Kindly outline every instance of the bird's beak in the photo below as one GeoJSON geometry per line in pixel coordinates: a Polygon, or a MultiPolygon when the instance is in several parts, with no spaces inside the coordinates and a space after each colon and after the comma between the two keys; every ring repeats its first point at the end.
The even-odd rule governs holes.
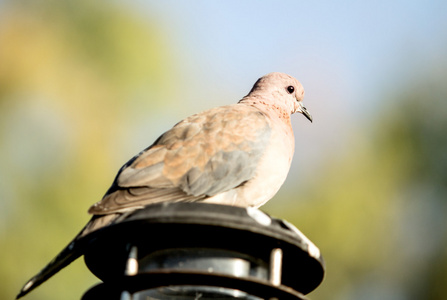
{"type": "Polygon", "coordinates": [[[311,122],[313,121],[313,118],[312,117],[305,107],[300,101],[299,103],[299,107],[298,111],[301,113],[311,122]]]}

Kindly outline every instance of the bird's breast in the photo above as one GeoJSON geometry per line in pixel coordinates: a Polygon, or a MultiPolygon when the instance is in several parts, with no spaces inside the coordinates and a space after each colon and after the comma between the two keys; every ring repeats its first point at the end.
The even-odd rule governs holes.
{"type": "Polygon", "coordinates": [[[238,204],[242,206],[253,206],[258,207],[262,205],[272,198],[278,191],[283,184],[288,174],[290,167],[294,151],[294,137],[291,127],[285,126],[283,122],[279,120],[276,122],[272,122],[272,134],[269,142],[256,170],[254,177],[239,189],[237,197],[238,199],[250,199],[250,203],[245,205],[238,200],[238,204]]]}

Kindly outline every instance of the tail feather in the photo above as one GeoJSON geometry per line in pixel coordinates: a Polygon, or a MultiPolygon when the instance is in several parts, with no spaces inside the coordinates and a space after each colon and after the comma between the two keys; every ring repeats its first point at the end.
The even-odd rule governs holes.
{"type": "Polygon", "coordinates": [[[120,214],[109,214],[111,215],[93,216],[92,218],[77,236],[50,262],[37,274],[28,281],[22,288],[16,298],[16,300],[26,295],[55,274],[75,260],[85,253],[89,238],[83,239],[89,234],[97,230],[109,225],[115,221],[120,214]]]}
{"type": "Polygon", "coordinates": [[[55,274],[75,260],[83,254],[83,250],[77,242],[78,236],[69,244],[50,262],[37,274],[28,281],[22,288],[16,298],[18,299],[24,296],[30,292],[48,279],[55,274]]]}

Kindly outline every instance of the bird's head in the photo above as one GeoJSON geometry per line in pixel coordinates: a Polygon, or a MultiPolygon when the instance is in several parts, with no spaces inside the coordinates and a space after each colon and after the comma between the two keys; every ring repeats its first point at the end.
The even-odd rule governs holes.
{"type": "Polygon", "coordinates": [[[312,117],[303,104],[304,93],[304,88],[298,80],[291,76],[283,73],[275,72],[266,75],[258,79],[250,92],[246,97],[250,97],[253,96],[262,99],[266,99],[269,101],[268,105],[275,105],[280,106],[283,110],[291,113],[292,114],[298,112],[304,115],[308,120],[312,122],[312,117]]]}

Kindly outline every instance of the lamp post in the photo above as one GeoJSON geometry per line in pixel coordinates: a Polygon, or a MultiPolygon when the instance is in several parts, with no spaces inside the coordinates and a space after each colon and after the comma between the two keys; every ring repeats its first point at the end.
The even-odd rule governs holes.
{"type": "Polygon", "coordinates": [[[85,254],[85,261],[89,269],[103,281],[86,292],[81,300],[106,299],[133,300],[158,299],[306,299],[304,295],[315,289],[323,281],[324,271],[324,262],[317,248],[297,229],[286,221],[270,217],[257,209],[199,203],[164,203],[149,206],[126,215],[120,222],[92,233],[86,237],[87,250],[85,254]]]}

